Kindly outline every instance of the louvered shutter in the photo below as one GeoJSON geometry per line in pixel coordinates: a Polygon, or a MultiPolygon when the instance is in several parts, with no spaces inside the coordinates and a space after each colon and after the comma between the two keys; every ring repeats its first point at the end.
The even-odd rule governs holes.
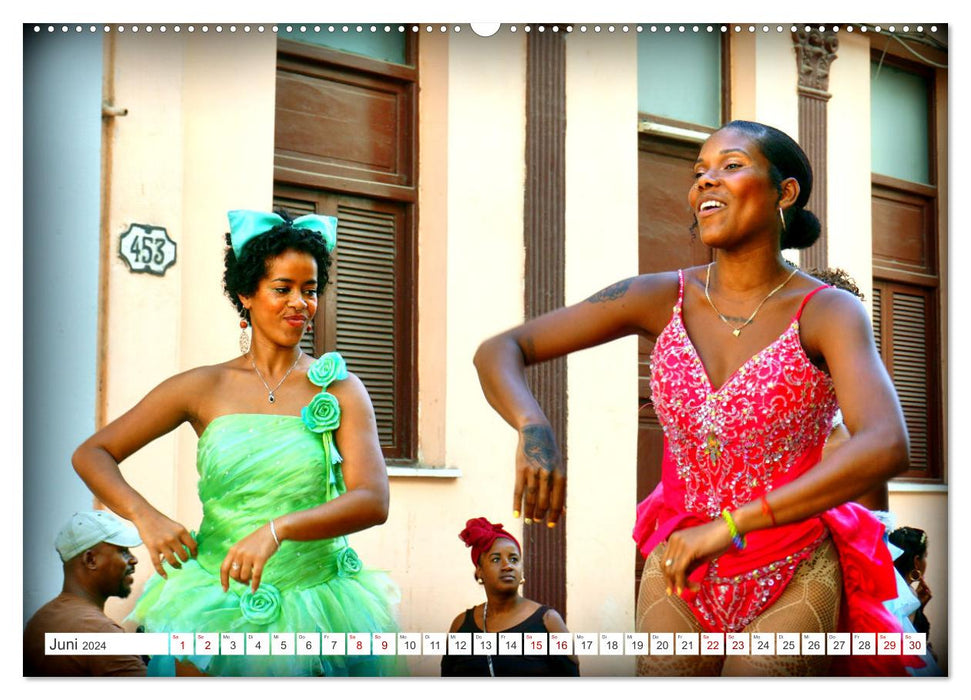
{"type": "Polygon", "coordinates": [[[405,38],[405,65],[284,38],[278,44],[274,171],[274,199],[295,213],[314,212],[338,217],[338,239],[328,283],[318,308],[313,337],[306,337],[302,346],[317,355],[336,349],[345,357],[350,370],[364,382],[373,403],[383,455],[390,462],[413,464],[416,458],[417,395],[415,306],[417,285],[416,236],[417,199],[417,37],[405,38]]]}
{"type": "Polygon", "coordinates": [[[296,215],[311,213],[332,215],[338,218],[337,244],[330,272],[330,283],[323,293],[313,332],[306,333],[300,347],[315,357],[331,350],[339,351],[347,362],[349,370],[359,377],[366,386],[374,407],[380,441],[386,458],[404,460],[411,459],[410,435],[414,417],[414,402],[409,371],[413,364],[413,327],[410,309],[414,281],[412,252],[407,245],[407,205],[368,198],[329,193],[302,196],[298,189],[278,186],[274,205],[296,215]]]}
{"type": "Polygon", "coordinates": [[[381,443],[394,452],[398,448],[396,398],[398,351],[395,341],[396,331],[400,325],[396,309],[397,286],[396,263],[396,234],[402,224],[400,211],[394,211],[395,205],[380,207],[377,203],[362,201],[356,205],[342,202],[338,204],[337,303],[336,348],[346,360],[349,367],[366,385],[374,406],[381,443]]]}
{"type": "Polygon", "coordinates": [[[883,358],[895,386],[907,425],[910,442],[910,468],[903,476],[907,478],[937,478],[937,445],[933,438],[936,432],[934,408],[937,402],[937,373],[933,358],[936,346],[933,319],[934,291],[915,286],[877,281],[874,286],[874,332],[877,348],[883,358]]]}

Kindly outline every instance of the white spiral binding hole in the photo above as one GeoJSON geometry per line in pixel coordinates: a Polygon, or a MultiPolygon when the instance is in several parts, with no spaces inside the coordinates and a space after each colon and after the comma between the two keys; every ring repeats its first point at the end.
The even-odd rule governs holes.
{"type": "MultiPolygon", "coordinates": [[[[431,34],[462,33],[462,25],[430,24],[423,25],[415,24],[334,24],[238,25],[234,24],[112,25],[35,24],[32,29],[35,34],[46,33],[77,34],[103,32],[132,33],[216,33],[243,34],[273,32],[298,33],[364,35],[372,35],[410,32],[431,34]]],[[[531,32],[614,34],[636,33],[695,34],[720,32],[742,34],[797,32],[801,29],[808,31],[815,29],[820,31],[873,33],[924,32],[924,25],[793,25],[745,24],[731,25],[611,24],[549,25],[482,23],[469,25],[473,33],[482,37],[488,37],[505,31],[510,33],[531,32]]],[[[932,34],[938,31],[938,25],[927,27],[932,34]]]]}

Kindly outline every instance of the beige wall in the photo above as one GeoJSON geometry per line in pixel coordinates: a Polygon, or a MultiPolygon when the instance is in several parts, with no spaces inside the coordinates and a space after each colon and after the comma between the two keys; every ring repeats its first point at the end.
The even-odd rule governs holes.
{"type": "MultiPolygon", "coordinates": [[[[117,118],[110,148],[112,158],[106,184],[111,194],[107,219],[108,248],[106,357],[104,397],[106,420],[112,420],[138,402],[150,389],[169,376],[198,365],[223,361],[237,353],[238,319],[221,289],[226,210],[271,207],[275,39],[270,35],[118,35],[115,58],[107,70],[114,71],[115,104],[128,109],[127,116],[117,118]],[[178,246],[176,263],[163,277],[131,273],[117,254],[119,236],[133,222],[163,226],[178,246]],[[249,96],[245,110],[240,103],[240,94],[249,96]],[[267,100],[251,99],[263,93],[267,100]]],[[[124,462],[123,475],[160,510],[195,529],[202,512],[196,494],[195,433],[184,425],[173,434],[156,441],[124,462]]],[[[146,551],[137,552],[142,562],[137,571],[136,593],[152,571],[146,551]]],[[[109,613],[121,617],[135,600],[109,600],[109,613]]]]}
{"type": "MultiPolygon", "coordinates": [[[[466,31],[446,37],[423,37],[420,110],[422,164],[419,236],[422,303],[419,310],[419,386],[420,426],[431,431],[419,438],[423,465],[460,470],[458,478],[392,477],[391,512],[388,524],[354,536],[354,545],[370,565],[388,569],[402,590],[401,628],[408,631],[445,632],[456,615],[485,599],[475,580],[468,550],[457,536],[469,518],[484,516],[506,524],[515,535],[521,535],[521,524],[512,521],[513,463],[517,435],[487,406],[471,361],[478,344],[486,337],[523,321],[523,224],[525,77],[525,37],[502,32],[486,40],[466,31]]],[[[438,675],[438,657],[410,657],[411,672],[424,675],[438,675]]]]}
{"type": "MultiPolygon", "coordinates": [[[[571,632],[634,632],[634,543],[631,537],[636,506],[637,422],[637,340],[633,337],[571,355],[568,360],[569,482],[567,497],[567,615],[571,632]]],[[[636,35],[573,34],[567,39],[566,226],[566,303],[577,303],[599,289],[638,273],[637,182],[637,98],[636,35]]],[[[635,658],[631,656],[583,657],[583,675],[633,675],[635,658]]]]}
{"type": "Polygon", "coordinates": [[[872,311],[872,259],[870,189],[871,172],[870,157],[870,77],[869,41],[865,36],[842,34],[837,57],[830,67],[830,91],[832,95],[827,108],[828,162],[828,193],[827,210],[828,248],[827,253],[830,266],[843,268],[853,277],[866,299],[866,307],[872,311]]]}
{"type": "Polygon", "coordinates": [[[798,104],[796,91],[797,71],[791,36],[788,32],[744,32],[732,33],[730,42],[731,62],[731,118],[761,122],[779,128],[794,138],[798,138],[798,104]]]}
{"type": "MultiPolygon", "coordinates": [[[[173,36],[140,37],[115,35],[115,60],[105,70],[114,72],[114,104],[128,109],[127,116],[114,118],[110,144],[111,159],[106,184],[110,192],[107,214],[108,251],[104,313],[107,319],[102,391],[105,420],[111,421],[129,409],[155,385],[182,369],[179,358],[182,311],[182,171],[182,114],[183,40],[173,36]],[[131,273],[117,254],[120,235],[134,222],[164,226],[177,245],[177,263],[162,277],[131,273]],[[160,158],[160,152],[170,154],[170,158],[160,158]],[[151,83],[143,77],[153,75],[151,83]]],[[[176,474],[178,470],[176,438],[169,437],[146,446],[123,464],[123,474],[139,492],[152,494],[152,502],[165,513],[175,515],[178,501],[176,474]]],[[[143,547],[135,552],[143,564],[136,570],[136,589],[150,575],[151,565],[143,547]]],[[[107,612],[130,610],[133,600],[109,599],[107,612]]]]}

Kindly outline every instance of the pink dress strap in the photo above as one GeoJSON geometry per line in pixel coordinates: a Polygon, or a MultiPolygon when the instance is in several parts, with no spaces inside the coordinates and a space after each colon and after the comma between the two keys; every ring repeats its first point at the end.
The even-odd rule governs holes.
{"type": "Polygon", "coordinates": [[[818,292],[823,289],[826,289],[830,287],[830,285],[821,285],[809,292],[804,298],[795,316],[795,320],[799,320],[805,306],[810,299],[818,292]]]}
{"type": "Polygon", "coordinates": [[[679,289],[677,303],[677,307],[680,309],[683,305],[684,281],[683,269],[678,269],[679,283],[679,289]]]}

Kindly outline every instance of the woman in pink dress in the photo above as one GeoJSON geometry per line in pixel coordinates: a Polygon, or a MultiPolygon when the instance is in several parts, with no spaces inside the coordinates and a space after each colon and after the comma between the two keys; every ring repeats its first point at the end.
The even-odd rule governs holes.
{"type": "MultiPolygon", "coordinates": [[[[523,367],[635,333],[656,341],[652,357],[652,397],[665,434],[661,484],[638,508],[634,537],[647,560],[638,597],[638,632],[884,632],[898,629],[880,602],[895,595],[892,561],[882,540],[883,526],[851,500],[908,467],[908,438],[897,395],[877,352],[867,314],[853,294],[829,287],[788,264],[781,250],[808,247],[819,237],[820,222],[805,208],[812,186],[812,168],[800,147],[783,132],[757,123],[734,121],[714,133],[701,148],[688,198],[702,242],[715,250],[715,261],[707,266],[625,279],[577,304],[537,318],[483,342],[475,357],[483,390],[491,405],[519,432],[513,509],[530,521],[558,522],[565,504],[565,479],[551,426],[525,383],[523,367]],[[838,402],[852,436],[840,450],[821,460],[821,453],[838,402]]],[[[831,656],[646,656],[639,659],[638,672],[647,675],[800,675],[853,672],[867,674],[904,673],[900,656],[850,657],[853,668],[830,669],[831,656]]]]}

